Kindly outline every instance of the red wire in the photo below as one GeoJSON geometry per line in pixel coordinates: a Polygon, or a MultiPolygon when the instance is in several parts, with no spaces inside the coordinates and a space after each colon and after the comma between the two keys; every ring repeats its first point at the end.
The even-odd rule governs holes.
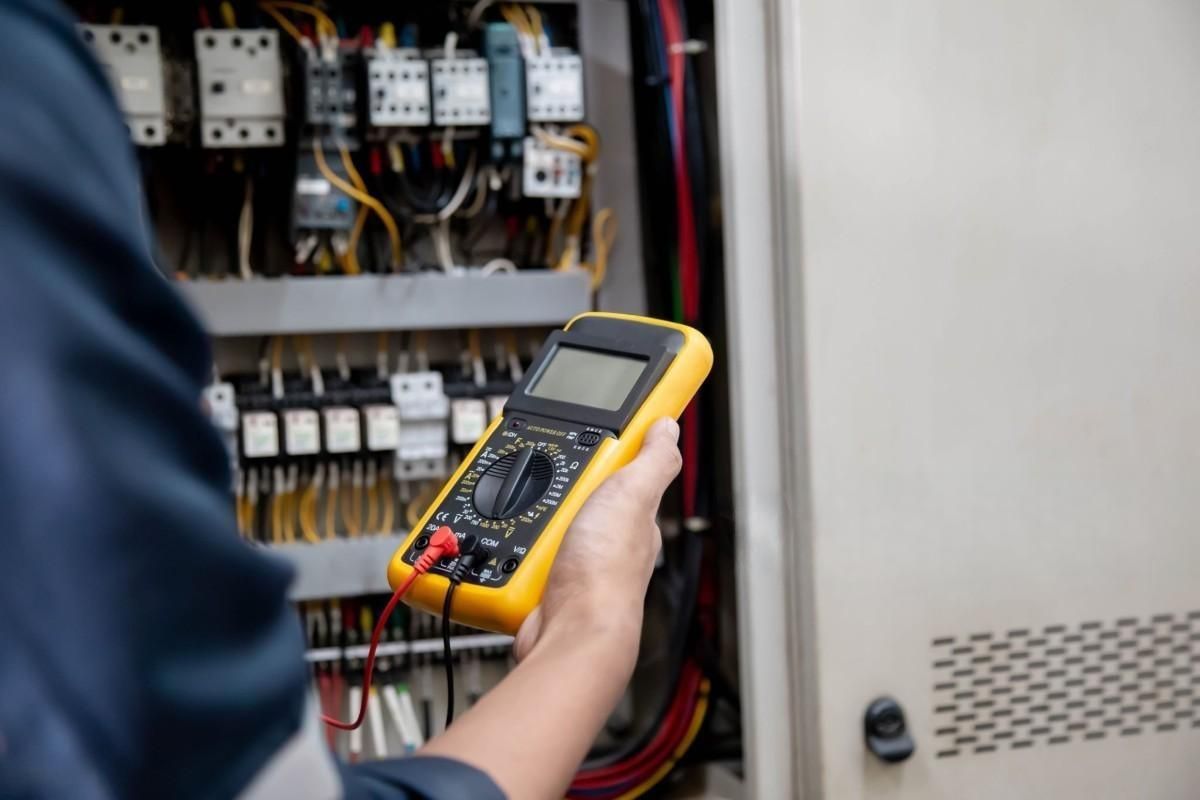
{"type": "Polygon", "coordinates": [[[579,773],[570,788],[577,791],[602,789],[607,786],[617,786],[645,780],[669,757],[683,737],[694,713],[701,676],[699,669],[689,662],[681,679],[670,709],[657,734],[644,750],[624,761],[616,764],[579,773]]]}
{"type": "Polygon", "coordinates": [[[353,722],[347,723],[325,714],[321,716],[322,721],[333,727],[347,731],[356,729],[363,723],[368,703],[376,652],[388,619],[405,594],[421,573],[414,570],[396,590],[378,618],[371,637],[368,653],[363,672],[363,690],[359,709],[353,722]]]}
{"type": "Polygon", "coordinates": [[[695,220],[687,158],[685,103],[686,55],[683,49],[683,36],[682,23],[676,2],[672,0],[658,0],[668,58],[675,136],[673,148],[676,189],[677,225],[680,272],[680,287],[684,319],[690,323],[699,317],[699,270],[695,220]]]}

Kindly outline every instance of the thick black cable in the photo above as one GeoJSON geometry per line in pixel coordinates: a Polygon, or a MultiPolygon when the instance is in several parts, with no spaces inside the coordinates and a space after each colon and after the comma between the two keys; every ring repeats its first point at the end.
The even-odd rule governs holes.
{"type": "Polygon", "coordinates": [[[446,682],[446,713],[444,729],[448,729],[453,719],[455,702],[454,683],[454,672],[452,660],[451,635],[451,609],[453,594],[458,585],[457,581],[451,581],[448,585],[444,597],[441,624],[441,628],[443,644],[443,657],[446,682]]]}

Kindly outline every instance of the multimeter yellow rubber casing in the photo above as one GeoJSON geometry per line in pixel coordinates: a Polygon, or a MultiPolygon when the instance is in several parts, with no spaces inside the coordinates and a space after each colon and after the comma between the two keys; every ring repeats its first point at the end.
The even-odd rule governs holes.
{"type": "MultiPolygon", "coordinates": [[[[650,425],[664,416],[678,418],[711,371],[712,349],[703,335],[690,327],[645,317],[607,313],[585,313],[573,319],[563,330],[552,333],[503,409],[452,476],[388,564],[388,579],[393,588],[402,584],[438,527],[447,526],[461,539],[473,534],[486,553],[455,591],[452,619],[480,629],[513,634],[538,603],[561,541],[582,504],[607,477],[634,458],[650,425]]],[[[454,562],[435,565],[405,595],[406,603],[439,614],[454,562]]]]}

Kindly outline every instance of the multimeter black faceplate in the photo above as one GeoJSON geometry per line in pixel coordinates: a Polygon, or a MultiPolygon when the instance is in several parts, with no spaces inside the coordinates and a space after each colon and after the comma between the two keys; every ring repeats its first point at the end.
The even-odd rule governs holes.
{"type": "MultiPolygon", "coordinates": [[[[474,535],[489,555],[462,582],[490,587],[504,587],[593,456],[601,440],[614,434],[596,426],[510,412],[487,440],[471,466],[462,475],[440,505],[430,515],[421,536],[416,538],[403,556],[404,563],[413,564],[428,543],[429,536],[444,524],[461,536],[474,535]]],[[[435,565],[429,572],[448,576],[453,563],[435,565]]]]}

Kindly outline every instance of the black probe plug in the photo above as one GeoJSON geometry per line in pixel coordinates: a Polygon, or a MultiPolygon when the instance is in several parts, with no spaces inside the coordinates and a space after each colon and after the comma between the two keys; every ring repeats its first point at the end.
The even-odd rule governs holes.
{"type": "Polygon", "coordinates": [[[486,559],[489,554],[487,550],[478,545],[478,538],[473,535],[468,535],[462,541],[458,560],[449,578],[450,582],[455,585],[460,584],[475,564],[486,559]]]}

